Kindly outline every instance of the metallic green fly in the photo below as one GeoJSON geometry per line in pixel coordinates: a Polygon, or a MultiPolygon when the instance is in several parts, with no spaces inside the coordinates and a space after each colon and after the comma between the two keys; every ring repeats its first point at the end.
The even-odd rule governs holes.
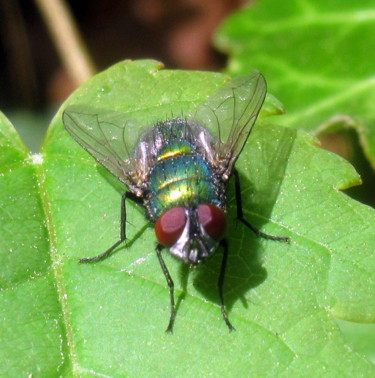
{"type": "Polygon", "coordinates": [[[260,73],[250,75],[237,77],[216,91],[201,105],[185,117],[169,119],[148,127],[139,127],[136,122],[123,114],[94,110],[84,106],[69,106],[63,114],[64,125],[72,137],[103,166],[127,186],[129,190],[123,194],[121,205],[121,226],[120,239],[107,250],[98,256],[80,259],[81,263],[96,261],[106,257],[126,239],[126,212],[125,201],[129,199],[144,206],[148,218],[155,226],[157,241],[156,253],[170,290],[171,311],[167,332],[172,332],[175,318],[174,284],[160,252],[165,248],[178,259],[192,266],[205,262],[221,245],[223,253],[218,285],[222,316],[229,329],[234,330],[225,309],[223,287],[228,254],[228,244],[225,237],[227,204],[226,191],[230,177],[234,176],[237,211],[237,218],[257,235],[271,240],[288,241],[287,237],[272,236],[263,233],[251,225],[243,216],[239,175],[234,166],[236,161],[249,137],[265,98],[266,92],[266,81],[260,73]]]}

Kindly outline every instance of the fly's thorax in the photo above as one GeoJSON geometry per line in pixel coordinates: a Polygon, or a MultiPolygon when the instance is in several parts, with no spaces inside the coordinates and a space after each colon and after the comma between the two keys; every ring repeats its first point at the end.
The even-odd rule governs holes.
{"type": "Polygon", "coordinates": [[[225,186],[216,175],[214,171],[201,155],[195,153],[179,155],[161,160],[155,165],[150,175],[148,187],[148,194],[146,202],[146,207],[151,220],[155,221],[164,212],[169,208],[181,206],[187,208],[204,203],[212,204],[225,208],[225,186]]]}

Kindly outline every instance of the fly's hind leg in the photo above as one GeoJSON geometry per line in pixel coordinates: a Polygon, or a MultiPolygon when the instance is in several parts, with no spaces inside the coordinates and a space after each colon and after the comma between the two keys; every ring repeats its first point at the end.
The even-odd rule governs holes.
{"type": "Polygon", "coordinates": [[[285,242],[289,242],[291,238],[287,237],[275,236],[267,234],[262,232],[258,229],[250,224],[244,217],[242,207],[242,201],[240,185],[240,181],[238,171],[234,168],[233,173],[235,180],[235,191],[237,211],[237,217],[244,225],[250,229],[258,236],[266,239],[280,241],[285,242]]]}
{"type": "Polygon", "coordinates": [[[126,204],[125,202],[127,198],[137,203],[141,203],[141,199],[133,194],[132,192],[126,192],[122,195],[121,202],[121,220],[120,239],[104,252],[98,255],[93,257],[83,258],[79,260],[79,263],[88,263],[93,262],[104,259],[110,255],[120,244],[126,240],[126,204]]]}

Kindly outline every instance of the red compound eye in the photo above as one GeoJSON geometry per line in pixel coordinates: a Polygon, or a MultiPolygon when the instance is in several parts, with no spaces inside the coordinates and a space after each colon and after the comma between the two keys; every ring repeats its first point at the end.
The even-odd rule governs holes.
{"type": "Polygon", "coordinates": [[[184,207],[175,207],[168,210],[159,217],[155,225],[155,232],[158,240],[163,246],[168,247],[172,246],[177,242],[181,235],[185,227],[187,219],[184,207]]]}
{"type": "Polygon", "coordinates": [[[198,206],[198,215],[200,223],[204,226],[204,228],[209,236],[215,240],[221,240],[224,236],[227,224],[227,220],[223,210],[216,206],[204,204],[198,206]]]}

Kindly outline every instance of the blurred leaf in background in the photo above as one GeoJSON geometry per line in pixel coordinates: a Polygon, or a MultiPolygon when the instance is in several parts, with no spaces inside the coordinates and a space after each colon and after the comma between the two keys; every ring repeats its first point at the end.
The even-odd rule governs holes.
{"type": "Polygon", "coordinates": [[[229,54],[228,72],[233,75],[248,72],[249,67],[254,67],[264,73],[268,80],[270,92],[282,101],[288,114],[275,122],[290,127],[307,130],[321,137],[323,145],[342,155],[352,162],[360,173],[365,185],[352,191],[355,198],[368,204],[375,205],[375,114],[374,110],[375,96],[375,78],[374,73],[375,51],[372,47],[375,43],[375,6],[373,0],[362,0],[354,2],[349,0],[303,0],[288,0],[281,2],[274,0],[257,1],[229,17],[216,36],[216,45],[224,52],[229,54]],[[357,136],[347,130],[355,129],[357,136]]]}

